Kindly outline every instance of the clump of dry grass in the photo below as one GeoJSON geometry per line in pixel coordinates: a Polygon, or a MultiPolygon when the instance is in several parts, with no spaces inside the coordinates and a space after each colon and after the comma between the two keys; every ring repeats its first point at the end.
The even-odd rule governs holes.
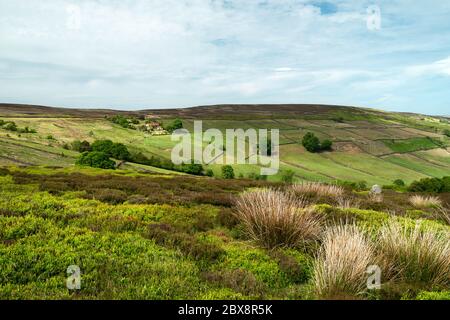
{"type": "Polygon", "coordinates": [[[353,208],[357,209],[360,208],[361,203],[359,200],[352,198],[339,197],[337,198],[338,208],[343,209],[348,209],[353,208]]]}
{"type": "Polygon", "coordinates": [[[291,186],[291,191],[297,194],[313,194],[319,196],[339,197],[344,195],[345,191],[342,187],[320,183],[312,182],[306,182],[301,184],[295,184],[291,186]]]}
{"type": "Polygon", "coordinates": [[[431,229],[425,229],[419,222],[413,227],[404,226],[396,222],[390,222],[381,228],[377,241],[381,254],[381,259],[387,278],[397,277],[408,282],[426,283],[430,285],[441,285],[445,286],[450,284],[450,238],[449,233],[436,231],[431,229]]]}
{"type": "Polygon", "coordinates": [[[450,225],[450,211],[448,208],[441,206],[440,206],[435,209],[435,217],[444,221],[448,224],[450,225]]]}
{"type": "Polygon", "coordinates": [[[374,262],[374,250],[372,245],[356,225],[339,225],[327,229],[324,236],[323,245],[320,250],[318,256],[314,269],[314,284],[316,292],[320,297],[333,298],[345,295],[357,295],[361,293],[365,290],[367,283],[367,276],[366,271],[368,266],[374,262]]]}
{"type": "Polygon", "coordinates": [[[243,225],[245,230],[249,237],[267,248],[288,247],[297,247],[306,244],[311,241],[317,240],[320,236],[322,229],[321,217],[302,199],[298,199],[291,194],[271,189],[262,189],[257,191],[247,192],[243,194],[237,199],[235,215],[243,225]]]}
{"type": "Polygon", "coordinates": [[[412,205],[417,208],[423,208],[438,207],[442,206],[442,201],[437,197],[429,196],[427,197],[419,195],[415,195],[409,198],[409,200],[412,205]]]}

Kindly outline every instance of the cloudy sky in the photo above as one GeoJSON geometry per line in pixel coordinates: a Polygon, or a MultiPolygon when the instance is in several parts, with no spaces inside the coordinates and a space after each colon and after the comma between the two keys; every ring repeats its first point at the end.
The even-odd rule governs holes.
{"type": "Polygon", "coordinates": [[[331,1],[279,0],[0,0],[0,102],[11,102],[73,107],[109,107],[125,109],[175,107],[230,103],[323,103],[373,107],[388,110],[409,111],[433,114],[450,114],[450,1],[435,0],[419,1],[408,0],[364,1],[351,0],[331,1]]]}

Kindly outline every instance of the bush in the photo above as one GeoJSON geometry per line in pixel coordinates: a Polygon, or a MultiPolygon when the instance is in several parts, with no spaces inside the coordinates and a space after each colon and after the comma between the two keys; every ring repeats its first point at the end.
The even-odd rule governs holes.
{"type": "Polygon", "coordinates": [[[203,166],[201,164],[197,164],[192,162],[193,163],[187,164],[183,164],[181,167],[181,171],[189,174],[196,175],[202,175],[204,170],[203,166]]]}
{"type": "Polygon", "coordinates": [[[183,128],[183,124],[181,120],[179,119],[175,119],[173,122],[165,127],[163,128],[167,131],[171,133],[179,129],[181,129],[183,128]]]}
{"type": "Polygon", "coordinates": [[[384,269],[384,273],[392,278],[399,278],[406,281],[414,283],[425,283],[429,285],[444,286],[450,285],[450,241],[449,234],[436,231],[431,228],[427,229],[419,224],[412,227],[403,226],[396,222],[392,222],[384,225],[381,229],[377,238],[377,242],[380,251],[384,269]]]}
{"type": "Polygon", "coordinates": [[[114,161],[109,159],[108,155],[102,152],[84,152],[84,153],[80,155],[80,156],[76,162],[77,165],[95,167],[93,168],[110,169],[115,169],[115,163],[114,161]]]}
{"type": "Polygon", "coordinates": [[[303,137],[302,144],[306,150],[313,153],[320,151],[321,148],[320,141],[313,133],[309,132],[303,137]]]}
{"type": "Polygon", "coordinates": [[[214,173],[212,169],[208,169],[205,174],[206,176],[210,177],[214,177],[214,173]]]}
{"type": "Polygon", "coordinates": [[[332,146],[333,144],[331,140],[324,140],[321,144],[321,150],[324,151],[330,151],[332,150],[332,146]]]}
{"type": "Polygon", "coordinates": [[[404,181],[400,179],[398,179],[394,181],[393,184],[394,186],[399,187],[404,187],[406,185],[404,181]]]}
{"type": "Polygon", "coordinates": [[[105,153],[108,157],[111,157],[118,160],[123,160],[127,161],[130,160],[131,156],[125,145],[121,143],[114,143],[110,140],[96,140],[92,145],[92,151],[105,153]]]}
{"type": "Polygon", "coordinates": [[[437,197],[431,197],[433,196],[426,197],[418,195],[417,195],[410,197],[409,201],[414,207],[419,208],[434,208],[441,207],[442,203],[442,201],[437,197]]]}
{"type": "Polygon", "coordinates": [[[325,140],[321,143],[319,139],[313,133],[309,132],[303,137],[302,144],[306,150],[312,153],[316,153],[322,151],[328,151],[332,150],[332,144],[333,144],[331,140],[325,140]]]}
{"type": "Polygon", "coordinates": [[[223,166],[221,170],[222,170],[222,178],[225,179],[234,179],[235,177],[234,171],[233,167],[229,165],[224,165],[226,166],[223,166]]]}
{"type": "Polygon", "coordinates": [[[413,182],[408,189],[408,191],[413,192],[426,192],[439,193],[450,192],[450,177],[443,177],[442,179],[436,178],[427,178],[416,181],[413,182]]]}
{"type": "Polygon", "coordinates": [[[210,272],[204,272],[202,275],[202,279],[215,285],[221,287],[223,286],[231,289],[244,295],[251,296],[255,296],[259,297],[263,294],[266,289],[265,285],[261,282],[257,280],[255,276],[250,272],[246,270],[240,269],[235,269],[233,270],[229,270],[210,272]]]}
{"type": "Polygon", "coordinates": [[[355,225],[339,225],[341,226],[332,227],[327,230],[324,237],[323,244],[314,267],[314,284],[316,292],[320,297],[333,298],[346,298],[346,295],[355,296],[366,290],[366,271],[368,266],[374,263],[374,249],[363,233],[355,225]]]}
{"type": "Polygon", "coordinates": [[[126,201],[128,197],[128,195],[124,192],[120,190],[114,189],[95,189],[93,192],[93,198],[100,201],[112,204],[120,204],[126,201]]]}
{"type": "Polygon", "coordinates": [[[320,216],[307,207],[305,202],[294,197],[292,195],[269,189],[264,189],[256,191],[244,193],[238,199],[236,203],[236,215],[242,224],[248,236],[255,241],[267,248],[288,247],[299,247],[317,239],[322,229],[320,216]]]}
{"type": "Polygon", "coordinates": [[[3,128],[6,130],[16,132],[14,131],[18,131],[17,125],[13,122],[6,122],[6,124],[4,124],[3,128]]]}
{"type": "Polygon", "coordinates": [[[281,180],[285,183],[293,183],[294,180],[295,172],[291,170],[287,170],[288,171],[284,171],[282,174],[281,180]]]}

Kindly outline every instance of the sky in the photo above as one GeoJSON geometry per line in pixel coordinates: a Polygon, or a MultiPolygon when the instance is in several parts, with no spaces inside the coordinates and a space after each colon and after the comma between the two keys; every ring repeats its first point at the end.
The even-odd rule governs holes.
{"type": "Polygon", "coordinates": [[[85,108],[143,109],[185,107],[214,104],[313,103],[356,106],[439,115],[450,115],[450,1],[434,0],[421,1],[403,0],[358,1],[354,0],[328,1],[284,0],[0,0],[0,102],[33,104],[85,108]]]}

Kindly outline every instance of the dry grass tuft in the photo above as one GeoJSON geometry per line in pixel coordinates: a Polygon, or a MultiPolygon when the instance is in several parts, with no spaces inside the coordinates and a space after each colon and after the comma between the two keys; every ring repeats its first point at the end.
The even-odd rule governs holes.
{"type": "Polygon", "coordinates": [[[263,189],[242,194],[236,201],[236,210],[235,215],[243,225],[245,230],[249,237],[267,248],[288,247],[298,247],[306,244],[319,238],[322,230],[321,218],[312,208],[308,207],[306,202],[302,199],[298,199],[289,193],[285,193],[271,189],[263,189]]]}
{"type": "Polygon", "coordinates": [[[430,196],[428,197],[423,196],[419,195],[415,195],[409,198],[409,200],[412,205],[417,208],[424,208],[437,207],[441,207],[442,205],[442,201],[437,197],[430,196]]]}
{"type": "Polygon", "coordinates": [[[426,229],[418,223],[413,227],[409,227],[403,226],[396,222],[386,224],[380,231],[378,238],[378,243],[381,254],[381,259],[387,278],[397,277],[408,282],[426,283],[430,285],[450,285],[450,240],[449,233],[426,229]]]}
{"type": "Polygon", "coordinates": [[[340,225],[330,228],[325,232],[323,245],[319,252],[314,271],[314,283],[316,292],[320,297],[329,298],[338,297],[344,295],[357,295],[361,293],[366,289],[367,277],[366,271],[368,266],[374,262],[374,250],[371,244],[363,233],[354,225],[340,225]]]}
{"type": "Polygon", "coordinates": [[[306,182],[301,184],[295,184],[291,186],[291,191],[297,194],[314,194],[318,196],[340,197],[344,195],[345,191],[342,187],[320,183],[306,182]]]}
{"type": "Polygon", "coordinates": [[[341,197],[337,198],[338,208],[343,209],[349,209],[353,208],[355,209],[359,209],[361,204],[360,200],[352,198],[348,198],[341,197]]]}
{"type": "Polygon", "coordinates": [[[448,208],[441,206],[440,206],[435,209],[435,217],[444,221],[449,225],[450,225],[450,211],[448,208]]]}

